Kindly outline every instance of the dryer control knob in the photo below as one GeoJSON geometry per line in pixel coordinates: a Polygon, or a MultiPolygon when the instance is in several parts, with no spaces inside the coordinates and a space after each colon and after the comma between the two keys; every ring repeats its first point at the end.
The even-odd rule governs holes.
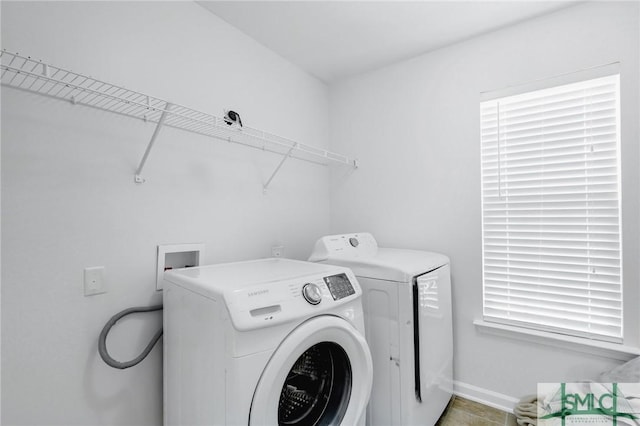
{"type": "Polygon", "coordinates": [[[316,284],[308,283],[303,286],[302,290],[302,294],[306,301],[312,305],[316,305],[320,303],[322,299],[322,294],[320,288],[316,284]]]}

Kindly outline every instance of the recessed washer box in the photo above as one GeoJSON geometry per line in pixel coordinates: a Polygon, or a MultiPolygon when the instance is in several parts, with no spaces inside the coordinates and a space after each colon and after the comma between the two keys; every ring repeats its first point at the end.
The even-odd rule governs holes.
{"type": "Polygon", "coordinates": [[[156,290],[163,290],[163,279],[164,271],[171,269],[185,268],[186,267],[200,266],[200,262],[204,255],[204,244],[199,243],[195,244],[183,244],[157,245],[157,263],[156,290]]]}

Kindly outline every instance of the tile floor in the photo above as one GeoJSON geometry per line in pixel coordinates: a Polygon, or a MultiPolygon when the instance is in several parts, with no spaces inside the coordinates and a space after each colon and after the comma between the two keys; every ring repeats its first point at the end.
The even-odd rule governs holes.
{"type": "Polygon", "coordinates": [[[445,412],[435,426],[517,426],[516,418],[512,413],[508,413],[497,409],[456,396],[449,405],[445,412]]]}

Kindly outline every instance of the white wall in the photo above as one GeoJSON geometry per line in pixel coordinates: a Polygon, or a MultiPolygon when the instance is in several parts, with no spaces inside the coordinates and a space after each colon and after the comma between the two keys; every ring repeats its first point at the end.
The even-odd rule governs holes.
{"type": "MultiPolygon", "coordinates": [[[[156,244],[198,242],[206,243],[205,263],[267,257],[273,244],[285,244],[285,256],[306,259],[315,239],[329,231],[329,177],[327,168],[293,160],[286,163],[265,197],[261,187],[281,159],[276,156],[171,129],[163,129],[143,171],[148,183],[135,185],[132,177],[155,126],[3,87],[2,102],[2,424],[119,425],[161,425],[162,381],[161,353],[158,347],[140,366],[122,372],[107,367],[97,355],[97,336],[109,317],[125,307],[161,302],[161,294],[155,292],[156,244]],[[109,293],[83,298],[83,268],[105,265],[109,293]]],[[[325,86],[192,2],[2,2],[2,47],[20,53],[216,115],[229,108],[239,111],[245,124],[322,148],[328,144],[328,92],[325,86]]],[[[125,320],[113,330],[109,345],[114,357],[125,360],[137,354],[160,323],[160,315],[125,320]]]]}
{"type": "Polygon", "coordinates": [[[371,231],[383,246],[429,249],[450,255],[452,264],[455,346],[455,377],[459,392],[500,405],[509,405],[510,399],[536,392],[536,383],[591,379],[615,364],[614,360],[564,349],[480,333],[472,323],[482,316],[479,110],[480,92],[507,87],[617,61],[621,61],[622,107],[622,167],[625,303],[628,344],[638,344],[638,305],[640,276],[638,271],[639,211],[638,136],[639,96],[639,3],[601,3],[582,4],[338,83],[330,87],[331,141],[333,150],[356,153],[362,165],[355,173],[332,173],[331,226],[333,233],[371,231]]]}

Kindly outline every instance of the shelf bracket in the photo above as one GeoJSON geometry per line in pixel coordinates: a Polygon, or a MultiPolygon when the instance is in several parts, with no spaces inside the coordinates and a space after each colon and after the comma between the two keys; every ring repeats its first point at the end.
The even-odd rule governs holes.
{"type": "Polygon", "coordinates": [[[266,194],[268,187],[285,162],[288,158],[290,158],[293,151],[297,148],[298,144],[299,143],[295,143],[283,157],[282,159],[270,177],[264,185],[263,188],[263,193],[266,194]]]}
{"type": "Polygon", "coordinates": [[[164,123],[167,114],[170,110],[173,105],[167,102],[158,122],[143,156],[137,169],[135,175],[134,179],[136,183],[144,183],[145,179],[141,175],[143,169],[149,154],[162,127],[164,123]]]}

